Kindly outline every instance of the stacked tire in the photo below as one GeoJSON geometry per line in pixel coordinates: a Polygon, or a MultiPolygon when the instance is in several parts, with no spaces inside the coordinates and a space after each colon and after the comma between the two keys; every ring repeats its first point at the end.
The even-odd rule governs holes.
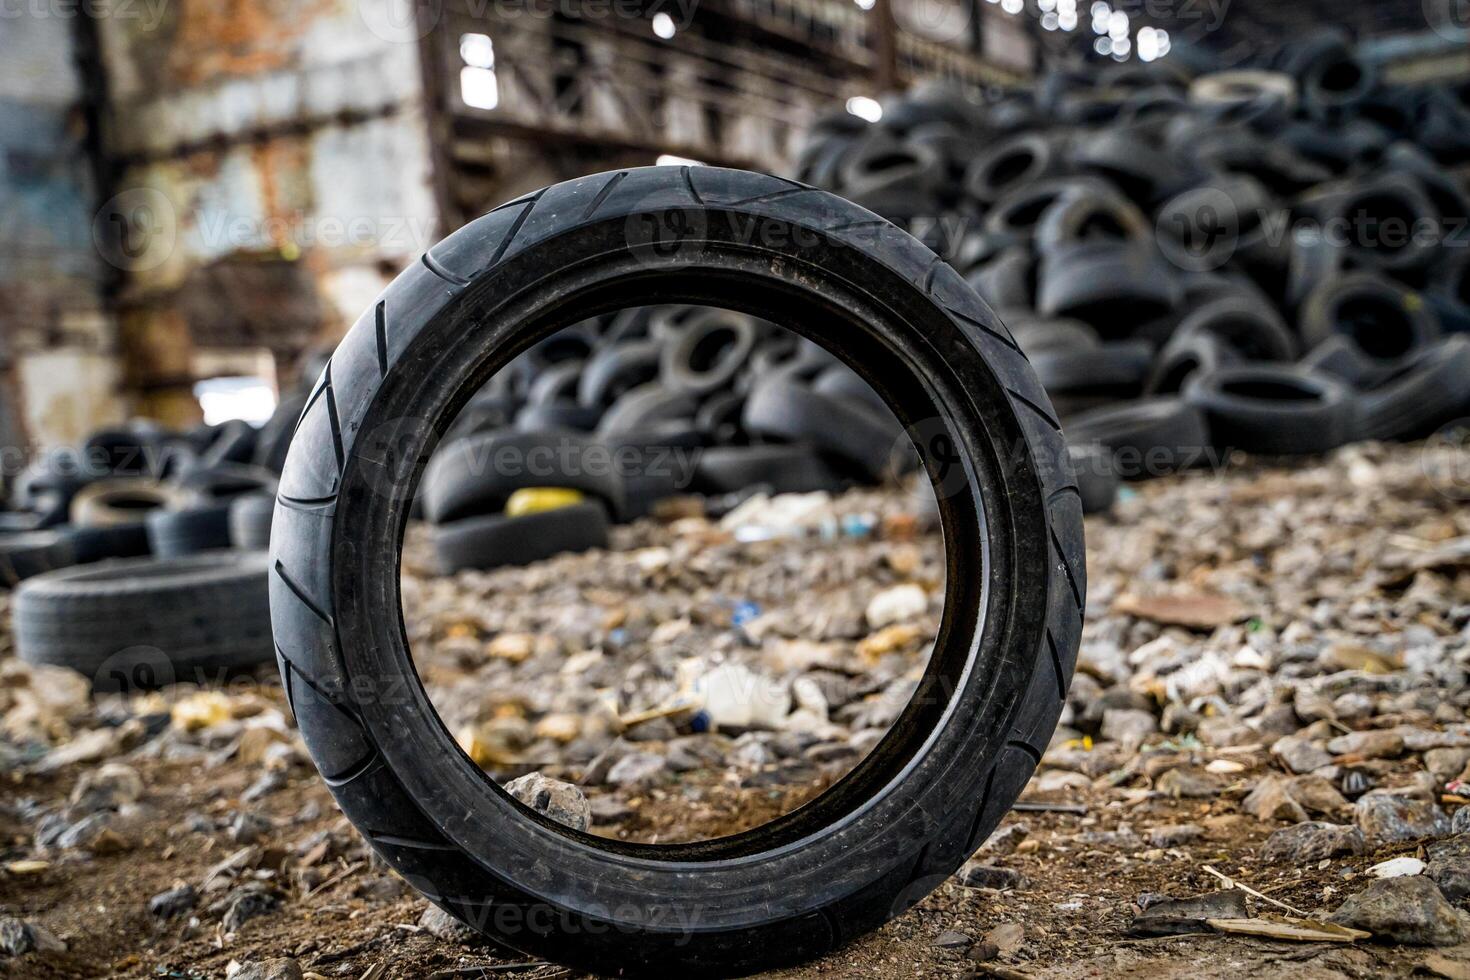
{"type": "Polygon", "coordinates": [[[836,191],[906,226],[945,258],[993,305],[1033,364],[1060,413],[1096,506],[1111,498],[1109,484],[1224,460],[1231,450],[1272,455],[1316,454],[1358,439],[1418,439],[1470,412],[1470,267],[1470,190],[1464,176],[1470,153],[1470,110],[1461,85],[1389,82],[1364,51],[1331,30],[1282,44],[1255,63],[1208,71],[1208,56],[1074,70],[1052,70],[1033,88],[981,101],[936,84],[888,101],[876,125],[839,113],[815,125],[795,176],[836,191]]]}

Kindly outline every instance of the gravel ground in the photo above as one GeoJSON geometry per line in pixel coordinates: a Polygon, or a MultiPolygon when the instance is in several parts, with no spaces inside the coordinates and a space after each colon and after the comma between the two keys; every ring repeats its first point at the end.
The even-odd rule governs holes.
{"type": "MultiPolygon", "coordinates": [[[[780,975],[905,976],[1289,975],[1294,976],[1470,975],[1470,824],[1469,791],[1470,511],[1461,504],[1470,458],[1456,448],[1358,446],[1312,466],[1234,466],[1130,487],[1113,516],[1088,521],[1090,593],[1082,656],[1064,722],[1018,810],[971,862],[908,915],[822,961],[780,975]]],[[[857,762],[884,728],[924,659],[943,595],[938,537],[915,524],[911,497],[860,493],[824,507],[812,535],[753,543],[700,518],[633,527],[606,553],[564,557],[532,569],[433,579],[419,573],[420,541],[410,538],[403,596],[410,635],[436,705],[472,755],[505,780],[537,772],[581,785],[594,833],[661,842],[727,834],[792,808],[857,762]],[[759,678],[762,697],[722,704],[719,684],[759,678]]],[[[271,677],[214,690],[91,699],[80,677],[17,663],[0,635],[0,975],[31,978],[227,976],[352,977],[570,976],[466,937],[371,857],[315,776],[271,677]]]]}

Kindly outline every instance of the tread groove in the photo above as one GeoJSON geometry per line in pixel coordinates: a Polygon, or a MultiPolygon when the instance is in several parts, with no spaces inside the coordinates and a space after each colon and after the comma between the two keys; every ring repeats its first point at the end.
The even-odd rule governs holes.
{"type": "Polygon", "coordinates": [[[1015,748],[1021,751],[1032,759],[1036,765],[1039,765],[1041,760],[1041,752],[1034,746],[1020,739],[1013,739],[1008,741],[1008,746],[1015,748]]]}
{"type": "Polygon", "coordinates": [[[801,194],[819,192],[814,188],[807,188],[798,186],[729,202],[729,206],[744,206],[759,203],[765,203],[801,194]]]}
{"type": "Polygon", "coordinates": [[[1066,701],[1066,685],[1065,674],[1060,654],[1050,627],[1045,630],[1045,636],[1055,670],[1059,700],[1066,701]]]}
{"type": "Polygon", "coordinates": [[[332,365],[330,360],[325,370],[325,392],[328,416],[333,442],[337,468],[337,479],[340,480],[345,461],[344,448],[340,425],[332,382],[331,373],[332,365]]]}
{"type": "Polygon", "coordinates": [[[312,600],[306,593],[287,573],[281,561],[277,559],[274,563],[274,569],[279,578],[296,597],[316,616],[330,626],[334,624],[332,618],[312,600]]]}
{"type": "Polygon", "coordinates": [[[510,228],[497,247],[486,268],[491,268],[498,264],[512,243],[518,235],[539,200],[540,192],[526,201],[526,205],[513,221],[510,228]]]}
{"type": "Polygon", "coordinates": [[[998,330],[979,320],[951,307],[946,304],[945,309],[958,318],[974,326],[997,340],[1005,346],[1025,358],[1024,352],[1010,335],[1005,330],[998,330]]]}
{"type": "Polygon", "coordinates": [[[1062,432],[1060,424],[1043,408],[1025,396],[1008,387],[1007,392],[1018,401],[1045,421],[1049,427],[1060,433],[1062,432]]]}
{"type": "Polygon", "coordinates": [[[367,835],[372,842],[392,846],[403,847],[422,850],[443,851],[457,851],[458,847],[449,843],[439,843],[393,834],[366,831],[367,835]]]}
{"type": "Polygon", "coordinates": [[[1064,571],[1080,618],[1084,605],[1083,598],[1076,577],[1053,527],[1049,528],[1048,532],[1059,560],[1064,571]]]}
{"type": "Polygon", "coordinates": [[[321,774],[323,781],[327,783],[329,787],[342,787],[370,771],[380,762],[376,746],[370,748],[365,757],[336,775],[321,774]]]}
{"type": "Polygon", "coordinates": [[[1076,496],[1080,499],[1081,495],[1080,487],[1077,484],[1073,483],[1061,487],[1051,493],[1047,500],[1047,507],[1048,509],[1058,500],[1063,496],[1069,494],[1076,496]]]}
{"type": "Polygon", "coordinates": [[[385,308],[386,300],[380,300],[375,306],[375,322],[378,364],[380,369],[380,377],[386,377],[388,370],[388,362],[386,328],[386,312],[385,308]]]}
{"type": "Polygon", "coordinates": [[[337,494],[333,493],[322,497],[314,498],[301,498],[280,494],[276,497],[277,503],[290,509],[307,512],[309,511],[323,509],[337,502],[337,494]]]}
{"type": "Polygon", "coordinates": [[[695,186],[692,174],[692,167],[685,165],[682,169],[685,182],[692,198],[696,205],[703,207],[705,203],[695,186]]]}
{"type": "Polygon", "coordinates": [[[619,171],[612,176],[603,186],[588,205],[581,216],[581,220],[588,220],[606,200],[621,181],[627,177],[627,171],[619,171]]]}
{"type": "Polygon", "coordinates": [[[433,274],[456,288],[462,287],[468,284],[469,280],[450,271],[444,267],[426,251],[421,258],[422,264],[433,274]]]}

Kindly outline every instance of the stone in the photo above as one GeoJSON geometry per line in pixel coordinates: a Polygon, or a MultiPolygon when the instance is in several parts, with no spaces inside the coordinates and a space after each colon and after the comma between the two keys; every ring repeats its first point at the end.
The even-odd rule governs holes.
{"type": "Polygon", "coordinates": [[[275,912],[281,903],[280,896],[268,888],[251,883],[243,886],[231,892],[225,899],[226,908],[221,923],[226,933],[238,932],[246,921],[275,912]]]}
{"type": "Polygon", "coordinates": [[[1455,811],[1451,825],[1452,833],[1459,834],[1470,832],[1470,806],[1463,806],[1455,811]]]}
{"type": "Polygon", "coordinates": [[[1175,625],[1200,630],[1210,630],[1242,621],[1250,615],[1249,610],[1236,600],[1221,595],[1201,592],[1167,595],[1141,595],[1126,593],[1118,597],[1113,606],[1113,613],[1137,617],[1164,625],[1175,625]]]}
{"type": "Polygon", "coordinates": [[[1151,712],[1131,709],[1108,709],[1102,716],[1101,734],[1104,739],[1116,741],[1128,746],[1135,746],[1142,742],[1144,738],[1158,731],[1158,722],[1151,712]]]}
{"type": "Polygon", "coordinates": [[[1266,821],[1284,820],[1294,823],[1305,822],[1308,818],[1305,809],[1291,795],[1288,782],[1281,777],[1270,775],[1263,778],[1242,802],[1243,808],[1259,820],[1266,821]]]}
{"type": "Polygon", "coordinates": [[[989,949],[994,951],[992,958],[996,956],[1004,958],[1012,955],[1019,950],[1024,940],[1024,928],[1020,923],[1008,922],[996,926],[987,932],[982,940],[982,944],[989,949]]]}
{"type": "Polygon", "coordinates": [[[113,815],[110,811],[101,811],[90,814],[68,827],[56,840],[56,846],[62,849],[79,849],[101,855],[119,853],[130,848],[132,843],[111,827],[113,815]]]}
{"type": "Polygon", "coordinates": [[[619,759],[607,773],[607,782],[616,786],[628,788],[640,788],[649,786],[658,781],[667,771],[667,760],[661,755],[644,752],[632,752],[619,759]]]}
{"type": "Polygon", "coordinates": [[[1366,889],[1348,899],[1329,919],[1335,923],[1372,932],[1376,939],[1415,945],[1446,946],[1461,943],[1466,935],[1465,923],[1460,914],[1445,898],[1432,880],[1422,875],[1374,880],[1366,889]]]}
{"type": "Polygon", "coordinates": [[[1329,780],[1319,775],[1309,774],[1293,777],[1288,784],[1288,790],[1292,798],[1310,814],[1321,815],[1340,818],[1348,818],[1353,807],[1329,780]]]}
{"type": "Polygon", "coordinates": [[[137,771],[131,766],[120,763],[107,763],[97,768],[86,771],[77,782],[70,797],[72,812],[78,816],[105,810],[115,810],[126,804],[136,802],[143,794],[143,782],[137,771]]]}
{"type": "Polygon", "coordinates": [[[481,941],[481,937],[478,932],[455,916],[435,905],[430,904],[418,920],[419,928],[444,941],[468,945],[481,941]]]}
{"type": "Polygon", "coordinates": [[[1470,897],[1470,836],[1458,835],[1447,840],[1431,843],[1427,849],[1429,861],[1426,872],[1439,886],[1446,898],[1458,902],[1470,897]]]}
{"type": "Polygon", "coordinates": [[[1452,779],[1462,772],[1470,761],[1470,749],[1456,747],[1428,749],[1423,755],[1424,768],[1440,783],[1444,783],[1452,779]]]}
{"type": "Polygon", "coordinates": [[[48,930],[38,924],[7,915],[0,917],[0,954],[12,956],[21,956],[33,951],[50,952],[61,952],[66,950],[66,944],[48,930]]]}
{"type": "Polygon", "coordinates": [[[1387,731],[1358,731],[1339,736],[1329,741],[1326,746],[1327,750],[1335,756],[1352,756],[1364,759],[1395,758],[1403,754],[1405,748],[1403,736],[1395,732],[1387,731]]]}
{"type": "Polygon", "coordinates": [[[593,798],[589,804],[590,817],[592,822],[596,824],[614,824],[622,822],[632,816],[635,811],[626,803],[615,796],[599,796],[593,798]]]}
{"type": "Polygon", "coordinates": [[[934,940],[933,944],[936,948],[945,949],[957,949],[969,946],[971,942],[969,935],[953,930],[945,930],[934,940]]]}
{"type": "Polygon", "coordinates": [[[1362,796],[1355,805],[1356,820],[1366,839],[1375,846],[1430,837],[1443,837],[1452,832],[1451,822],[1435,804],[1428,801],[1375,792],[1362,796]]]}
{"type": "Polygon", "coordinates": [[[1249,916],[1245,893],[1234,888],[1181,899],[1165,898],[1152,902],[1131,921],[1128,931],[1130,935],[1144,937],[1171,935],[1204,931],[1208,928],[1206,920],[1245,918],[1249,916]]]}
{"type": "Polygon", "coordinates": [[[587,799],[580,789],[569,783],[547,777],[538,772],[522,776],[505,784],[504,789],[514,798],[531,809],[554,821],[577,831],[586,831],[591,822],[592,812],[587,799]]]}
{"type": "Polygon", "coordinates": [[[193,909],[198,901],[198,891],[191,885],[185,884],[154,895],[148,902],[148,912],[156,918],[167,920],[177,917],[193,909]]]}
{"type": "Polygon", "coordinates": [[[277,958],[248,964],[246,963],[230,980],[303,980],[303,971],[297,960],[290,958],[277,958]]]}
{"type": "Polygon", "coordinates": [[[1220,794],[1220,784],[1210,775],[1194,769],[1181,767],[1167,771],[1155,781],[1154,789],[1168,797],[1179,799],[1212,799],[1220,794]]]}
{"type": "Polygon", "coordinates": [[[259,840],[273,828],[270,819],[260,814],[248,811],[242,811],[236,815],[229,827],[229,835],[232,842],[243,845],[252,844],[259,840]]]}
{"type": "Polygon", "coordinates": [[[1272,746],[1271,753],[1290,771],[1297,774],[1308,773],[1332,763],[1333,757],[1314,740],[1300,735],[1291,735],[1277,740],[1272,746]]]}
{"type": "Polygon", "coordinates": [[[1146,836],[1146,840],[1152,847],[1161,848],[1167,848],[1178,847],[1198,839],[1204,834],[1203,828],[1196,824],[1179,824],[1158,827],[1151,829],[1146,836]]]}
{"type": "Polygon", "coordinates": [[[998,866],[979,864],[970,864],[960,870],[959,875],[962,886],[973,888],[982,888],[998,890],[1021,888],[1025,881],[1024,876],[1014,869],[998,866]]]}
{"type": "Polygon", "coordinates": [[[1365,850],[1364,834],[1356,827],[1320,822],[1305,822],[1273,832],[1263,844],[1259,858],[1266,863],[1285,863],[1300,866],[1339,856],[1354,856],[1363,854],[1365,850]]]}
{"type": "Polygon", "coordinates": [[[286,774],[283,770],[272,769],[265,772],[242,794],[241,799],[245,802],[254,802],[264,798],[284,788],[288,782],[286,774]]]}

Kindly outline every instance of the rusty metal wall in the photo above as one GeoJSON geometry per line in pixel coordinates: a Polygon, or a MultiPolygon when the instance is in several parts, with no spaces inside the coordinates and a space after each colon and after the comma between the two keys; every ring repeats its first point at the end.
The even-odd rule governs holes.
{"type": "Polygon", "coordinates": [[[288,378],[293,360],[314,344],[331,343],[400,267],[433,241],[436,219],[419,73],[416,26],[410,0],[279,0],[267,3],[177,0],[162,7],[157,24],[102,20],[100,39],[109,93],[103,124],[105,150],[113,165],[113,198],[106,209],[127,232],[129,245],[112,255],[124,275],[119,299],[127,380],[145,411],[172,420],[190,413],[193,352],[200,347],[267,347],[275,353],[288,378]]]}
{"type": "Polygon", "coordinates": [[[8,11],[0,22],[0,445],[66,442],[122,414],[115,381],[106,368],[116,349],[113,319],[104,311],[103,290],[108,273],[92,243],[96,188],[86,149],[87,133],[82,82],[75,63],[78,12],[73,7],[37,5],[8,11]],[[69,377],[87,380],[70,386],[63,382],[69,377]]]}

